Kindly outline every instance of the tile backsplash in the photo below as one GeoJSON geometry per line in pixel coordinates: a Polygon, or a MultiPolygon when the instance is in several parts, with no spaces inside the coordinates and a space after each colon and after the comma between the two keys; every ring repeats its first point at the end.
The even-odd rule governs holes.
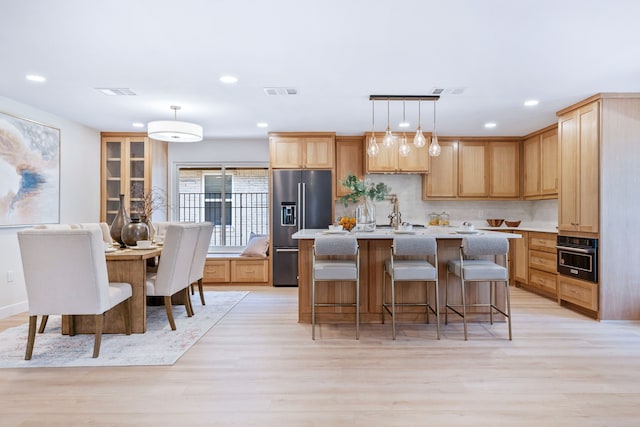
{"type": "MultiPolygon", "coordinates": [[[[391,188],[391,193],[396,194],[399,201],[399,207],[403,221],[419,224],[427,224],[429,213],[449,212],[451,225],[458,225],[465,221],[469,221],[480,226],[487,226],[485,219],[490,218],[503,218],[509,220],[522,220],[524,224],[557,225],[558,199],[529,201],[522,200],[508,201],[466,201],[462,200],[442,201],[422,201],[422,180],[420,175],[410,174],[368,174],[367,179],[374,183],[383,182],[391,188]]],[[[389,200],[376,202],[376,214],[378,224],[385,224],[389,222],[388,216],[393,209],[389,200]]],[[[356,205],[351,205],[345,208],[341,203],[336,203],[336,217],[344,215],[353,215],[356,205]]]]}

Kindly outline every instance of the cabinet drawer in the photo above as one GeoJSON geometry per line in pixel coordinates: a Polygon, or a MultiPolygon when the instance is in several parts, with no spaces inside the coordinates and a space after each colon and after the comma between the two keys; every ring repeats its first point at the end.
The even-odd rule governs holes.
{"type": "Polygon", "coordinates": [[[241,261],[231,260],[231,282],[268,282],[268,261],[265,259],[260,259],[258,260],[243,260],[241,261]]]}
{"type": "Polygon", "coordinates": [[[530,249],[552,253],[556,253],[556,244],[557,238],[556,234],[548,233],[540,233],[532,232],[529,236],[529,245],[530,249]]]}
{"type": "Polygon", "coordinates": [[[558,291],[560,299],[565,301],[570,302],[594,311],[598,311],[598,285],[594,283],[569,278],[558,275],[558,291]]]}
{"type": "Polygon", "coordinates": [[[549,272],[550,273],[556,273],[557,269],[557,257],[556,253],[551,253],[534,250],[529,250],[529,267],[549,272]]]}
{"type": "Polygon", "coordinates": [[[204,269],[203,282],[229,282],[230,278],[229,260],[207,260],[204,269]]]}
{"type": "Polygon", "coordinates": [[[535,286],[544,290],[549,291],[555,294],[557,289],[557,275],[553,273],[532,269],[531,268],[529,278],[529,285],[535,286]]]}

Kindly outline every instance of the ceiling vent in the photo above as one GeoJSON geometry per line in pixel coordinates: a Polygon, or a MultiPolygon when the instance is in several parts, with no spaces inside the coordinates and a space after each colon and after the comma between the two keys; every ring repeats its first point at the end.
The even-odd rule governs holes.
{"type": "Polygon", "coordinates": [[[266,87],[265,86],[264,91],[267,96],[276,96],[293,95],[297,95],[297,92],[298,93],[296,88],[284,87],[266,87]]]}
{"type": "Polygon", "coordinates": [[[466,88],[465,87],[461,87],[443,88],[433,87],[435,88],[432,88],[431,94],[436,95],[441,95],[445,94],[448,95],[459,95],[463,94],[466,88]]]}
{"type": "Polygon", "coordinates": [[[128,88],[95,88],[95,89],[108,96],[134,96],[137,94],[128,88]]]}

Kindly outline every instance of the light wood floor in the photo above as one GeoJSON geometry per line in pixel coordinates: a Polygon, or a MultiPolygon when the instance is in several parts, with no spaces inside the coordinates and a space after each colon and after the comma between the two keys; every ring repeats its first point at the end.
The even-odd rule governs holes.
{"type": "MultiPolygon", "coordinates": [[[[297,323],[297,288],[252,287],[251,293],[172,367],[20,369],[0,370],[0,426],[99,425],[163,426],[475,426],[640,426],[640,323],[596,322],[520,289],[513,289],[513,342],[508,342],[505,323],[474,326],[470,330],[470,341],[463,342],[461,324],[443,326],[443,339],[436,342],[434,325],[400,325],[397,342],[390,339],[390,325],[363,325],[359,342],[354,339],[353,325],[321,326],[318,341],[311,341],[310,326],[297,323]]],[[[26,320],[26,314],[0,321],[0,330],[26,320]]]]}

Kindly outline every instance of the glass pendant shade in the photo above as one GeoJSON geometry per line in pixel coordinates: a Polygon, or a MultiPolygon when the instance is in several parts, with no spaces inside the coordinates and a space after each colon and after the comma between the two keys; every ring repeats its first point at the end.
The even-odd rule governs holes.
{"type": "Polygon", "coordinates": [[[407,139],[405,134],[403,134],[400,139],[399,151],[399,155],[403,157],[407,157],[409,155],[410,151],[410,147],[407,142],[407,139]]]}
{"type": "Polygon", "coordinates": [[[377,156],[379,153],[379,147],[376,141],[376,137],[372,134],[371,138],[370,138],[368,147],[367,148],[367,154],[370,156],[377,156]]]}
{"type": "Polygon", "coordinates": [[[414,145],[419,148],[424,147],[426,144],[426,139],[420,127],[419,126],[414,137],[413,142],[414,145]]]}
{"type": "Polygon", "coordinates": [[[433,157],[439,156],[441,153],[441,148],[439,144],[438,143],[438,139],[434,132],[434,135],[432,136],[431,143],[429,147],[429,155],[433,157]]]}
{"type": "Polygon", "coordinates": [[[394,138],[390,128],[387,128],[387,130],[383,139],[382,145],[388,148],[394,145],[394,138]]]}

